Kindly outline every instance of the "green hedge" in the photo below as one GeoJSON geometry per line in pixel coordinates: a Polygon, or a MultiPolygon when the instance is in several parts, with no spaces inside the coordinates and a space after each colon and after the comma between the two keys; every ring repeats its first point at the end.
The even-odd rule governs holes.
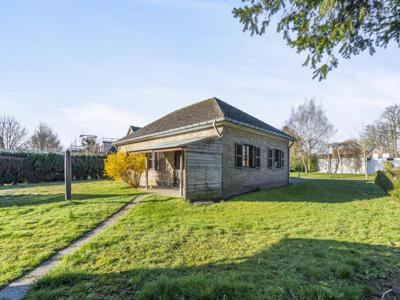
{"type": "MultiPolygon", "coordinates": [[[[32,183],[56,181],[62,181],[64,178],[64,155],[57,153],[40,153],[18,152],[0,152],[0,185],[6,184],[27,183],[32,183]]],[[[75,180],[94,179],[99,179],[104,177],[104,157],[91,155],[72,155],[72,173],[75,180]]]]}

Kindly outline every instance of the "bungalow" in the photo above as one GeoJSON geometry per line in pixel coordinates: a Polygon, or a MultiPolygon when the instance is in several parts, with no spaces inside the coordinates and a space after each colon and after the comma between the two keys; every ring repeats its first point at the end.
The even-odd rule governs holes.
{"type": "Polygon", "coordinates": [[[289,182],[289,151],[291,144],[295,139],[289,135],[216,98],[211,98],[177,110],[142,128],[132,131],[114,144],[121,150],[136,153],[145,153],[148,157],[145,174],[142,179],[142,184],[147,188],[175,190],[177,194],[191,201],[200,200],[225,198],[233,195],[251,191],[258,188],[265,188],[284,185],[289,182]]]}

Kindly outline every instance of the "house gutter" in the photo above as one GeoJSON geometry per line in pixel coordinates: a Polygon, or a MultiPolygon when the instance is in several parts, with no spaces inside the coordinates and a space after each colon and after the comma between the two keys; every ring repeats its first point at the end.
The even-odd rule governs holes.
{"type": "Polygon", "coordinates": [[[131,142],[148,140],[149,139],[164,137],[168,136],[173,135],[178,132],[181,133],[185,133],[193,131],[196,131],[200,129],[212,128],[214,122],[220,122],[224,120],[224,118],[220,118],[215,120],[202,122],[190,125],[164,131],[146,135],[144,136],[133,138],[118,142],[114,143],[114,145],[118,146],[126,144],[128,144],[131,142]]]}

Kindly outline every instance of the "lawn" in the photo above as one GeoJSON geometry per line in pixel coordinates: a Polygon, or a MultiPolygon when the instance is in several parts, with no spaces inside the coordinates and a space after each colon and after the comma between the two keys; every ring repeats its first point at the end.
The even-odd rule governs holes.
{"type": "Polygon", "coordinates": [[[63,185],[59,183],[9,186],[0,187],[0,286],[4,285],[21,275],[49,257],[57,250],[62,248],[112,214],[133,198],[134,191],[126,186],[110,181],[73,182],[73,201],[65,203],[63,193],[63,185]]]}
{"type": "MultiPolygon", "coordinates": [[[[300,175],[301,178],[323,179],[337,179],[358,180],[364,180],[365,182],[365,174],[331,174],[325,173],[313,172],[309,173],[301,172],[300,175]]],[[[369,181],[373,181],[374,180],[376,175],[375,174],[371,174],[367,176],[369,181]]],[[[298,177],[298,172],[291,172],[290,175],[292,177],[298,177]]]]}
{"type": "Polygon", "coordinates": [[[362,299],[377,297],[387,290],[392,279],[400,274],[400,202],[384,195],[374,184],[361,182],[325,180],[301,182],[285,187],[251,193],[237,197],[230,201],[208,205],[196,206],[179,199],[164,198],[159,196],[149,196],[109,229],[73,254],[65,257],[61,265],[40,281],[28,295],[28,299],[261,299],[362,299]]]}

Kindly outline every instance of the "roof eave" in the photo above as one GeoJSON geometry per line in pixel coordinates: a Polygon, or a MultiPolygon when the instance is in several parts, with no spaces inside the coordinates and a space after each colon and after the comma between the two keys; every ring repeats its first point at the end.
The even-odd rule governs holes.
{"type": "Polygon", "coordinates": [[[219,122],[224,121],[224,118],[218,118],[220,119],[206,121],[190,125],[177,128],[165,131],[155,133],[142,136],[115,142],[114,144],[117,146],[128,144],[132,142],[144,141],[145,140],[163,137],[176,134],[176,133],[180,133],[212,127],[215,122],[219,122]]]}
{"type": "Polygon", "coordinates": [[[255,126],[228,118],[220,118],[215,120],[211,120],[190,125],[169,130],[138,137],[115,142],[114,145],[119,146],[150,139],[159,138],[180,133],[213,127],[213,124],[223,122],[225,121],[242,126],[250,128],[266,133],[286,139],[292,141],[296,141],[295,138],[285,134],[280,134],[276,132],[268,130],[255,126]]]}

